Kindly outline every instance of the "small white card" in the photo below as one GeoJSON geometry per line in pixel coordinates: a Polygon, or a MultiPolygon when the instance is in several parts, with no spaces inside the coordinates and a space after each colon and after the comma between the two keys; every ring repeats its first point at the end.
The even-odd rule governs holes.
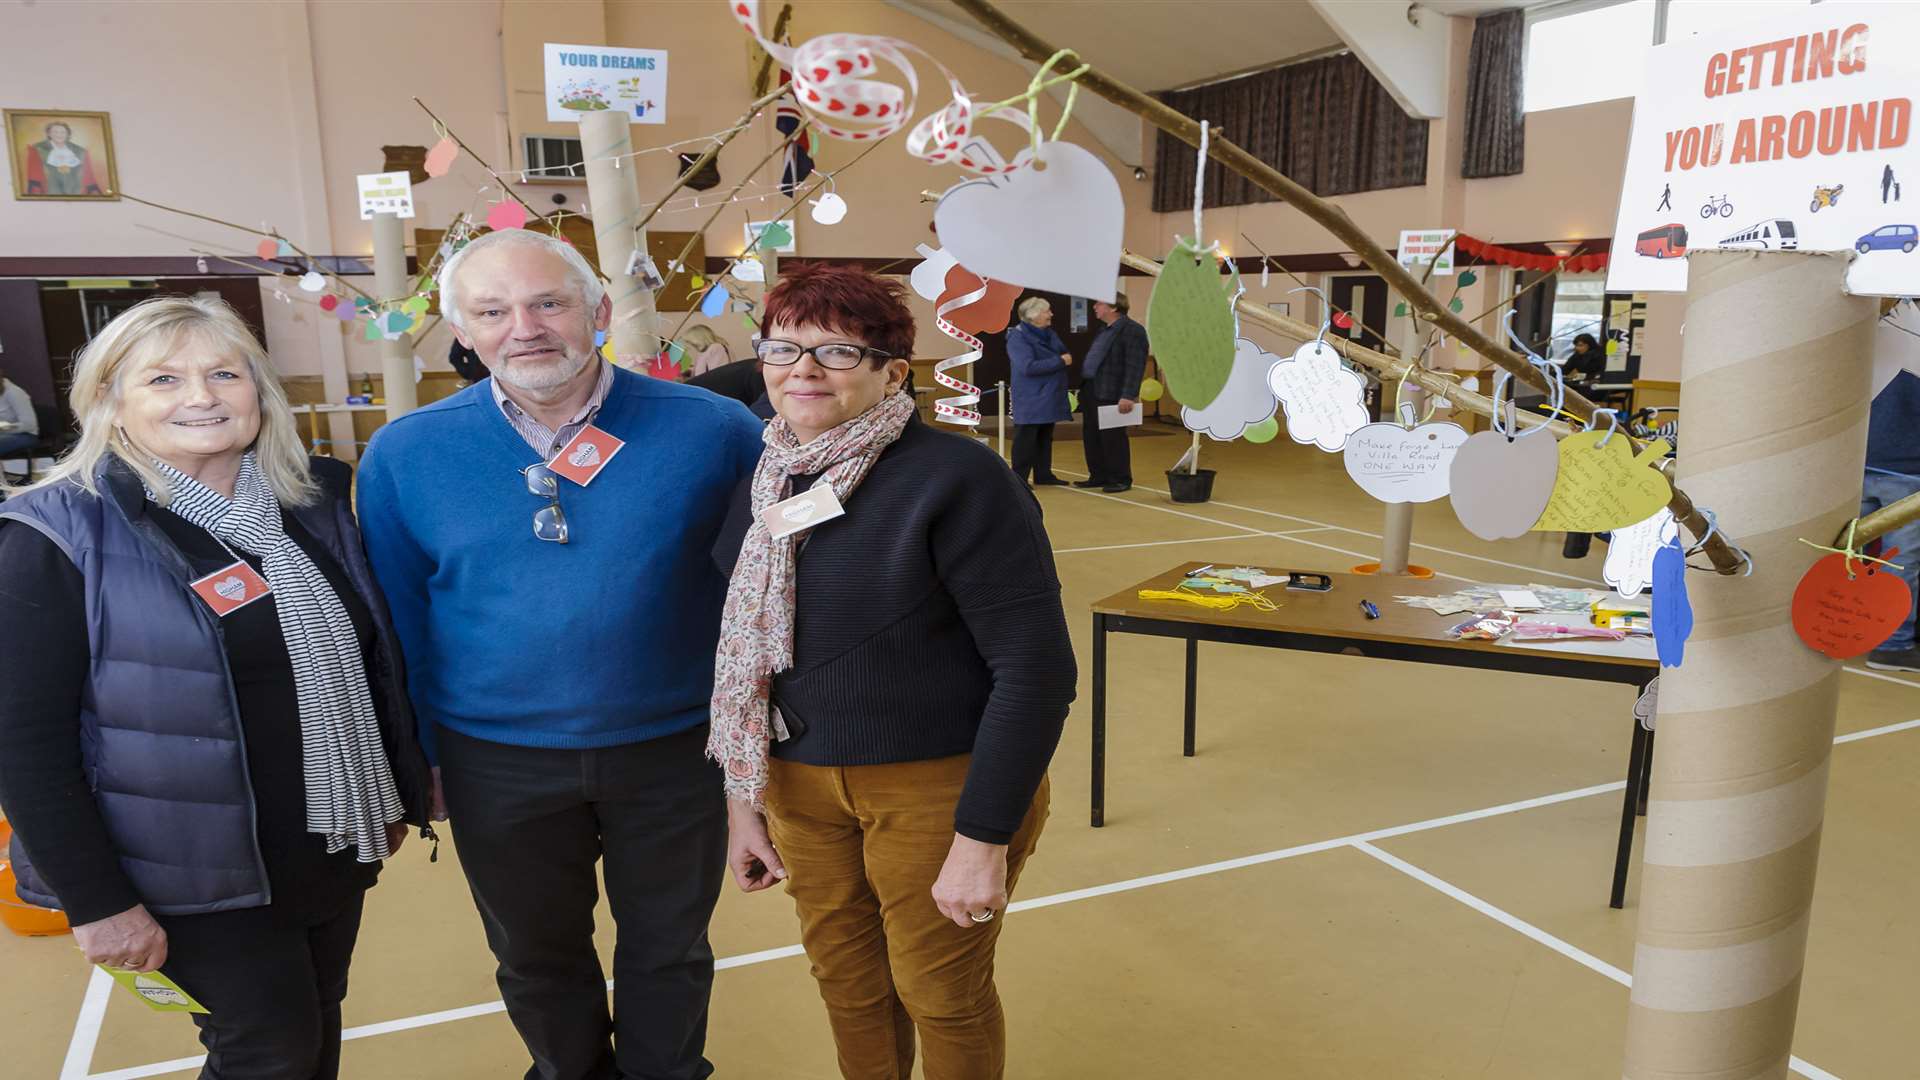
{"type": "Polygon", "coordinates": [[[1500,590],[1499,593],[1503,607],[1512,610],[1520,611],[1531,610],[1542,610],[1544,606],[1535,593],[1530,590],[1500,590]]]}
{"type": "Polygon", "coordinates": [[[1131,412],[1122,414],[1117,405],[1105,405],[1097,407],[1097,421],[1099,429],[1141,425],[1144,418],[1144,410],[1136,403],[1131,412]]]}
{"type": "Polygon", "coordinates": [[[829,483],[818,483],[812,489],[771,505],[762,511],[761,518],[773,539],[781,539],[844,515],[846,511],[829,483]]]}

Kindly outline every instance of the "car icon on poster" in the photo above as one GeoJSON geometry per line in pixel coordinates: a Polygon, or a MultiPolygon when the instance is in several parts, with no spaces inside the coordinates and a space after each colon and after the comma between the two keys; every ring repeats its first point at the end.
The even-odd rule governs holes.
{"type": "Polygon", "coordinates": [[[1898,250],[1904,253],[1912,253],[1920,243],[1920,230],[1913,225],[1898,224],[1884,226],[1857,239],[1855,249],[1862,254],[1877,250],[1898,250]]]}

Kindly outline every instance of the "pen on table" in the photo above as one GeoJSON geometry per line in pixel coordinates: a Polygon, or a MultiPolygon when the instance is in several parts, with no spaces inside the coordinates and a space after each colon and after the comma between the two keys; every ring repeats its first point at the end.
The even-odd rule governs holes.
{"type": "Polygon", "coordinates": [[[1192,577],[1201,575],[1215,568],[1213,564],[1208,564],[1186,572],[1183,576],[1188,577],[1192,577]]]}
{"type": "Polygon", "coordinates": [[[1369,600],[1362,599],[1359,603],[1359,606],[1366,618],[1370,620],[1379,618],[1380,614],[1379,610],[1375,604],[1369,600]]]}

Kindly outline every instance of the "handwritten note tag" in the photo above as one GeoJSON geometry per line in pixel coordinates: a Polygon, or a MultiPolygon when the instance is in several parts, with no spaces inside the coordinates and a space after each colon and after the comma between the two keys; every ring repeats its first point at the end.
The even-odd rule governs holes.
{"type": "Polygon", "coordinates": [[[1516,438],[1489,431],[1472,434],[1454,455],[1451,465],[1449,494],[1454,511],[1462,524],[1477,536],[1489,540],[1516,538],[1530,531],[1550,501],[1559,472],[1559,453],[1551,437],[1538,435],[1516,438]]]}
{"type": "Polygon", "coordinates": [[[1388,503],[1425,503],[1448,495],[1451,463],[1455,454],[1469,437],[1465,429],[1453,423],[1441,422],[1420,424],[1410,428],[1397,423],[1382,422],[1365,425],[1348,437],[1343,453],[1345,468],[1351,478],[1374,499],[1388,503]]]}
{"type": "MultiPolygon", "coordinates": [[[[1839,661],[1871,652],[1903,622],[1912,603],[1905,581],[1875,564],[1854,560],[1852,578],[1848,578],[1845,556],[1833,553],[1817,560],[1798,584],[1792,600],[1791,617],[1796,632],[1809,647],[1839,661]]],[[[1891,561],[1899,551],[1894,548],[1884,556],[1891,561]]]]}
{"type": "Polygon", "coordinates": [[[1312,444],[1327,452],[1341,452],[1350,436],[1369,422],[1362,400],[1364,386],[1358,374],[1342,366],[1334,348],[1318,340],[1301,347],[1292,358],[1273,365],[1268,374],[1269,386],[1282,403],[1286,414],[1288,434],[1295,442],[1312,444]]]}
{"type": "Polygon", "coordinates": [[[1678,538],[1678,528],[1671,511],[1664,507],[1646,520],[1612,532],[1603,569],[1603,579],[1624,597],[1635,597],[1643,591],[1651,580],[1654,557],[1661,546],[1678,538]]]}
{"type": "Polygon", "coordinates": [[[1657,653],[1662,666],[1677,667],[1682,663],[1685,645],[1693,629],[1694,621],[1686,586],[1684,552],[1675,539],[1664,544],[1656,552],[1653,564],[1653,594],[1651,615],[1657,653]]]}
{"type": "Polygon", "coordinates": [[[1587,431],[1562,439],[1559,445],[1559,474],[1554,492],[1544,513],[1532,528],[1537,531],[1604,532],[1626,527],[1649,517],[1671,500],[1671,487],[1665,476],[1654,467],[1671,447],[1663,440],[1656,440],[1635,457],[1630,440],[1610,431],[1587,431]]]}

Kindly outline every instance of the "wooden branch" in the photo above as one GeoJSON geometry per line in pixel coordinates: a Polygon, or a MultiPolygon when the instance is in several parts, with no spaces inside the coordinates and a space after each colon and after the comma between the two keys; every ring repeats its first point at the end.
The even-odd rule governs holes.
{"type": "Polygon", "coordinates": [[[503,178],[482,158],[475,152],[427,106],[417,96],[412,99],[432,119],[438,130],[445,132],[446,136],[453,139],[457,146],[500,184],[504,192],[522,205],[534,219],[543,221],[547,218],[517,193],[509,182],[503,178]]]}
{"type": "MultiPolygon", "coordinates": [[[[1453,313],[1357,225],[1343,209],[1320,198],[1230,140],[1209,131],[1209,155],[1230,170],[1297,209],[1341,240],[1403,297],[1419,318],[1436,325],[1525,384],[1547,392],[1549,383],[1522,355],[1512,352],[1453,313]]],[[[1089,65],[1077,82],[1192,146],[1199,146],[1200,123],[1089,65]]],[[[956,5],[1032,62],[1043,62],[1059,50],[1005,15],[988,0],[953,0],[956,5]]],[[[1702,549],[1720,574],[1740,573],[1745,562],[1694,508],[1692,502],[1676,489],[1670,505],[1681,525],[1696,537],[1706,537],[1702,549]]],[[[1573,390],[1566,391],[1565,410],[1583,421],[1590,421],[1595,405],[1573,390]]]]}
{"type": "Polygon", "coordinates": [[[803,120],[791,133],[759,162],[744,173],[741,180],[729,192],[705,221],[695,229],[678,255],[669,266],[659,292],[663,292],[675,279],[679,272],[674,266],[683,267],[694,246],[701,241],[707,231],[738,194],[753,178],[758,172],[782,153],[802,134],[809,130],[810,122],[803,120]]]}
{"type": "MultiPolygon", "coordinates": [[[[1861,546],[1894,530],[1920,520],[1920,492],[1885,506],[1859,519],[1853,534],[1855,545],[1861,546]]],[[[1920,558],[1920,552],[1903,552],[1901,558],[1903,562],[1910,558],[1920,558]]],[[[1845,539],[1844,533],[1835,543],[1842,543],[1845,539]]]]}
{"type": "Polygon", "coordinates": [[[636,233],[643,229],[661,210],[672,195],[686,185],[730,142],[741,133],[765,106],[777,100],[787,90],[784,85],[753,102],[730,130],[681,173],[677,180],[658,198],[652,207],[633,228],[636,233]]]}

